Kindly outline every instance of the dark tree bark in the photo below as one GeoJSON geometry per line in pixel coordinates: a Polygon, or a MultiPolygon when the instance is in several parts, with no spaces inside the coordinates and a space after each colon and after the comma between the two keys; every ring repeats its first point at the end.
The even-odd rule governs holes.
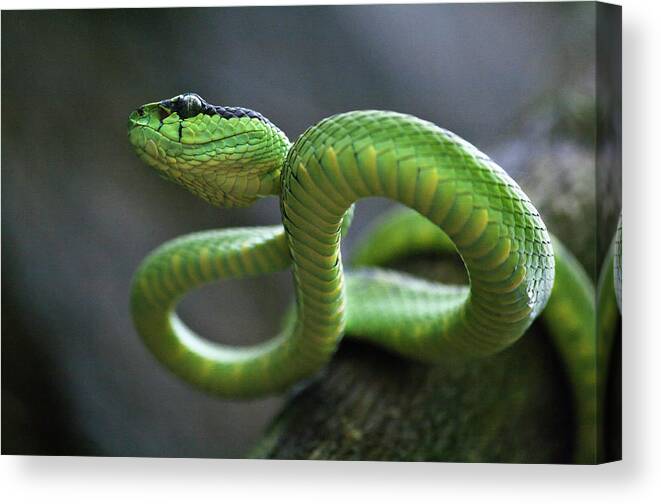
{"type": "Polygon", "coordinates": [[[561,463],[571,461],[572,430],[570,392],[560,378],[562,371],[554,352],[541,331],[537,328],[511,348],[494,357],[465,365],[428,366],[404,360],[369,346],[346,341],[326,372],[294,395],[251,455],[255,457],[285,459],[426,461],[561,463]]]}

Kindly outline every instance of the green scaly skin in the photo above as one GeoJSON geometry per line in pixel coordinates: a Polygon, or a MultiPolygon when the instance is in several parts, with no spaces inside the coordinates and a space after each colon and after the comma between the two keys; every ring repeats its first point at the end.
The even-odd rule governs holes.
{"type": "MultiPolygon", "coordinates": [[[[549,301],[556,271],[575,291],[577,302],[556,310],[553,317],[575,319],[575,330],[552,329],[572,380],[578,409],[577,462],[595,462],[596,430],[594,368],[589,362],[596,352],[587,318],[594,317],[594,302],[588,279],[566,250],[554,257],[552,241],[537,211],[516,183],[490,159],[461,138],[426,121],[407,115],[382,111],[355,111],[331,117],[310,128],[292,145],[279,129],[254,111],[211,106],[193,93],[146,105],[130,114],[129,138],[140,158],[163,174],[214,205],[245,206],[264,196],[280,197],[283,226],[256,227],[196,233],[172,240],[148,255],[136,273],[130,298],[134,324],[151,352],[178,376],[201,389],[228,398],[248,398],[281,392],[319,371],[330,360],[345,332],[402,355],[426,362],[484,357],[504,349],[520,338],[549,301]],[[195,287],[225,278],[254,277],[292,267],[297,306],[282,331],[270,341],[251,347],[235,348],[213,343],[196,335],[177,318],[174,310],[181,297],[195,287]],[[355,200],[372,196],[391,198],[419,212],[392,224],[356,256],[360,265],[378,265],[394,255],[429,246],[457,250],[467,268],[470,286],[443,286],[382,269],[368,268],[344,274],[340,251],[340,235],[347,229],[355,200]]],[[[557,282],[549,307],[553,308],[558,288],[557,282]]]]}

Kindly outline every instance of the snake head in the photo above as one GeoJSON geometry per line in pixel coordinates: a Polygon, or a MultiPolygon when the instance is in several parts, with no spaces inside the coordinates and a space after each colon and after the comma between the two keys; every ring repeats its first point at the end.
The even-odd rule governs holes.
{"type": "Polygon", "coordinates": [[[290,145],[286,135],[261,114],[249,109],[238,107],[227,107],[211,105],[196,93],[185,93],[168,99],[143,105],[130,114],[128,129],[129,140],[139,157],[164,177],[185,187],[198,196],[215,205],[228,207],[247,206],[260,197],[279,193],[280,173],[290,145]]]}

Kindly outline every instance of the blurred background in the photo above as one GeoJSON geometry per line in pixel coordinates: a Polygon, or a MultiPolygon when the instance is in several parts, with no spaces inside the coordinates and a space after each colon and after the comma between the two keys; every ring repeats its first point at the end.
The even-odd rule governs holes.
{"type": "MultiPolygon", "coordinates": [[[[128,317],[128,297],[131,275],[143,257],[162,242],[188,232],[217,227],[262,225],[280,223],[277,200],[265,200],[247,209],[215,209],[181,189],[160,179],[133,154],[126,139],[127,115],[141,104],[192,90],[216,104],[245,106],[262,112],[294,139],[309,126],[331,114],[354,109],[375,108],[411,113],[450,129],[489,154],[523,185],[540,207],[584,213],[585,232],[594,235],[595,5],[586,3],[429,5],[2,12],[2,453],[190,457],[240,457],[250,448],[281,405],[282,397],[248,402],[222,401],[189,388],[158,365],[141,344],[128,317]],[[557,180],[558,193],[534,194],[542,177],[557,180]],[[578,185],[585,199],[562,198],[578,185]]],[[[237,344],[253,343],[273,336],[292,291],[288,272],[269,277],[206,287],[188,296],[180,306],[183,319],[213,340],[237,344]]],[[[379,199],[359,203],[354,226],[343,246],[349,254],[353,240],[389,203],[379,199]]],[[[598,261],[591,238],[574,249],[594,279],[598,261]]],[[[562,237],[582,231],[555,224],[552,216],[548,227],[562,237]]],[[[603,226],[615,228],[612,215],[603,226]]]]}

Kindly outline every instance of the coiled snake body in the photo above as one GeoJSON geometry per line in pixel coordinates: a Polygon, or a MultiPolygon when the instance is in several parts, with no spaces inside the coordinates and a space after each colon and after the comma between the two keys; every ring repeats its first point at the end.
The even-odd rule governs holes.
{"type": "Polygon", "coordinates": [[[594,291],[578,264],[562,246],[552,241],[540,216],[523,191],[498,165],[460,137],[416,117],[386,111],[357,111],[333,116],[308,129],[294,144],[264,116],[249,109],[213,106],[191,92],[170,99],[141,106],[129,118],[129,139],[139,156],[163,175],[217,206],[247,206],[262,196],[279,196],[283,226],[256,227],[194,233],[165,243],[146,258],[135,275],[130,303],[135,325],[152,354],[181,378],[211,393],[236,399],[278,393],[319,371],[330,360],[345,332],[407,357],[427,362],[483,357],[502,350],[520,338],[546,306],[553,288],[574,290],[569,299],[553,295],[547,309],[553,312],[552,330],[573,384],[578,422],[577,461],[594,461],[597,443],[596,426],[597,403],[594,331],[594,291]],[[234,348],[210,342],[191,332],[173,312],[179,299],[194,287],[223,278],[251,277],[283,270],[292,267],[297,307],[282,332],[265,343],[250,347],[234,348]],[[340,250],[341,236],[349,226],[355,201],[372,195],[399,201],[417,212],[400,213],[385,222],[361,248],[357,263],[376,266],[391,252],[431,246],[459,252],[469,275],[469,286],[444,286],[375,267],[344,273],[340,250]],[[579,322],[568,332],[560,323],[568,318],[579,322]]]}

